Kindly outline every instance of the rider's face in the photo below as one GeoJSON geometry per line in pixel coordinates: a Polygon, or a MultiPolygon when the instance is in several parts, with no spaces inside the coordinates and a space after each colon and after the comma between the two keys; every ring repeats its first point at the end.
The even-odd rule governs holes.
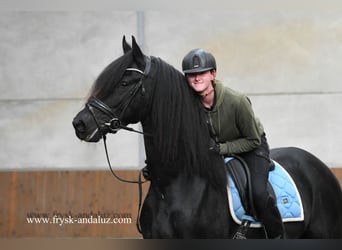
{"type": "Polygon", "coordinates": [[[186,75],[188,82],[193,89],[195,91],[199,94],[201,95],[206,93],[212,89],[213,88],[212,81],[215,80],[216,72],[217,71],[213,70],[211,71],[207,71],[195,73],[190,73],[186,74],[186,75]]]}

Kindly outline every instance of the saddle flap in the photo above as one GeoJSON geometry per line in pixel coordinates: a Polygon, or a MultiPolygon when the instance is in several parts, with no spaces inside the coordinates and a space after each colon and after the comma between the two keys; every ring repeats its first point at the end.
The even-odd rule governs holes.
{"type": "Polygon", "coordinates": [[[251,212],[252,198],[249,191],[248,181],[249,171],[245,163],[242,159],[234,158],[229,158],[229,161],[226,157],[225,161],[226,163],[226,168],[228,172],[234,182],[237,189],[240,195],[240,197],[242,205],[247,213],[248,214],[251,212]]]}

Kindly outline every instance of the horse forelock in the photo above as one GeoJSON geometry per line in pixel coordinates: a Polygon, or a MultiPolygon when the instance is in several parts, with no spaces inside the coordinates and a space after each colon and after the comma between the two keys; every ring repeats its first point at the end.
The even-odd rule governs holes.
{"type": "Polygon", "coordinates": [[[129,51],[109,64],[99,75],[95,81],[93,85],[89,94],[89,97],[94,96],[100,99],[105,98],[112,93],[116,85],[120,80],[122,78],[126,68],[128,68],[133,62],[132,51],[129,51]]]}

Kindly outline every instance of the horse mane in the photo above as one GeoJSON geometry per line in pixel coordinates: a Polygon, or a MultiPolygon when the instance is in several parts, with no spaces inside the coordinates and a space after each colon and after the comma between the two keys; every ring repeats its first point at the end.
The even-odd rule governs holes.
{"type": "Polygon", "coordinates": [[[226,177],[222,159],[217,155],[208,153],[209,149],[209,132],[204,111],[198,95],[191,89],[184,75],[173,67],[159,58],[153,58],[158,66],[158,72],[155,77],[156,79],[156,84],[154,96],[154,101],[152,107],[153,121],[156,135],[155,142],[160,150],[160,154],[163,161],[169,163],[170,167],[180,166],[178,170],[183,171],[189,176],[198,175],[207,179],[217,187],[225,188],[226,182],[226,177]]]}

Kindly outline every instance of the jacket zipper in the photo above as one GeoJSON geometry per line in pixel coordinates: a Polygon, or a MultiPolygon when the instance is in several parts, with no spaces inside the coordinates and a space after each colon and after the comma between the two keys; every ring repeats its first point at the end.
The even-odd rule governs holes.
{"type": "Polygon", "coordinates": [[[218,138],[214,127],[213,124],[211,115],[211,111],[208,111],[208,123],[210,131],[209,130],[211,137],[215,140],[216,144],[218,142],[218,138]]]}

